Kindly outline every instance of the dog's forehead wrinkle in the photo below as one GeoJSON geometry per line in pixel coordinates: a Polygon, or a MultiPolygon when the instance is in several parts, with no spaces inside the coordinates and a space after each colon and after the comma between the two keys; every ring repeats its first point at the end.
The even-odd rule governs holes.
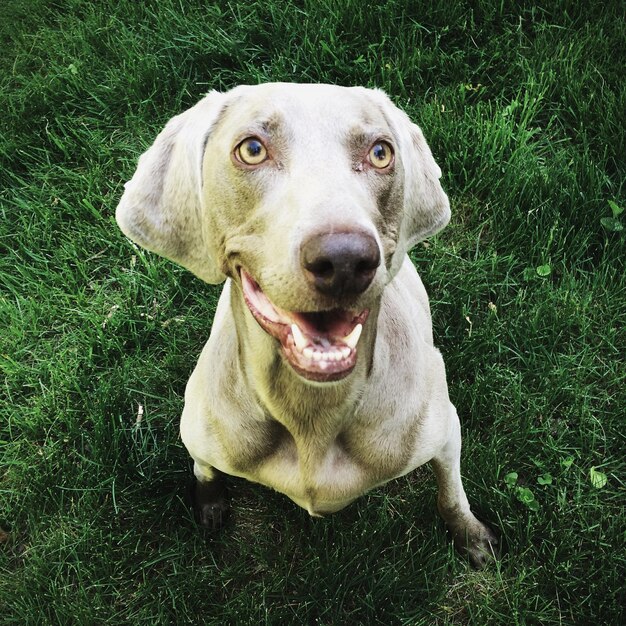
{"type": "Polygon", "coordinates": [[[386,119],[375,105],[364,104],[363,100],[345,88],[338,88],[331,96],[323,89],[321,93],[302,91],[297,89],[273,94],[266,98],[240,96],[229,108],[239,121],[259,127],[270,133],[291,127],[295,130],[301,130],[310,135],[336,136],[337,131],[344,132],[354,128],[361,129],[373,128],[386,126],[386,119]]]}
{"type": "Polygon", "coordinates": [[[350,144],[366,144],[378,140],[392,141],[393,139],[389,127],[377,124],[356,124],[345,130],[345,135],[350,144]]]}
{"type": "Polygon", "coordinates": [[[239,130],[238,135],[259,135],[263,138],[267,138],[271,139],[277,135],[285,134],[289,132],[289,126],[285,123],[284,116],[279,112],[275,111],[270,113],[253,113],[241,120],[241,130],[239,130]]]}

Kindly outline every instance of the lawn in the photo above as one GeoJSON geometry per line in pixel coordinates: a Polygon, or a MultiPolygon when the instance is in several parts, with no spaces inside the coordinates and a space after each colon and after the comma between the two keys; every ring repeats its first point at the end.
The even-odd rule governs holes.
{"type": "Polygon", "coordinates": [[[623,3],[532,2],[365,0],[278,2],[4,0],[0,9],[0,527],[0,625],[321,624],[619,625],[624,623],[625,538],[626,264],[625,116],[626,106],[626,13],[623,3]],[[177,433],[184,387],[209,332],[219,288],[206,285],[172,263],[134,247],[117,228],[113,212],[138,159],[168,119],[196,102],[207,90],[275,80],[380,86],[422,126],[442,171],[453,214],[449,227],[411,253],[431,296],[436,341],[446,360],[451,395],[463,422],[465,487],[477,513],[500,532],[504,549],[499,561],[477,573],[455,554],[435,509],[435,483],[427,466],[374,491],[336,515],[316,520],[280,494],[240,480],[231,481],[233,512],[229,525],[217,536],[198,528],[185,498],[192,467],[177,433]]]}

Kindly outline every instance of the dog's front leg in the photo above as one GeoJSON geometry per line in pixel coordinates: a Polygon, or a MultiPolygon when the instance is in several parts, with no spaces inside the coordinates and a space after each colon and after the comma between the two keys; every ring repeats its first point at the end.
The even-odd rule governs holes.
{"type": "Polygon", "coordinates": [[[210,466],[194,462],[194,473],[196,480],[193,490],[192,498],[194,510],[201,525],[211,530],[218,530],[223,526],[229,509],[228,496],[224,474],[210,466]]]}
{"type": "Polygon", "coordinates": [[[462,554],[467,555],[473,567],[481,569],[494,557],[494,547],[497,543],[497,539],[493,532],[472,514],[462,483],[460,469],[461,435],[458,417],[453,407],[453,421],[450,437],[438,455],[431,460],[431,464],[435,473],[438,485],[438,498],[437,503],[439,512],[453,535],[455,547],[462,554]]]}

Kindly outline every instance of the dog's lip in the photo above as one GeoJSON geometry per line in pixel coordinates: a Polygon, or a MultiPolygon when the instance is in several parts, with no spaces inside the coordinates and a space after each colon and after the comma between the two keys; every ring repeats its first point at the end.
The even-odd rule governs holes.
{"type": "Polygon", "coordinates": [[[270,301],[254,278],[244,268],[239,268],[244,299],[251,313],[263,330],[280,342],[283,355],[294,370],[304,378],[318,382],[328,382],[340,380],[348,375],[355,367],[357,358],[357,345],[363,325],[369,314],[369,310],[355,311],[341,309],[307,312],[285,311],[270,301]]]}

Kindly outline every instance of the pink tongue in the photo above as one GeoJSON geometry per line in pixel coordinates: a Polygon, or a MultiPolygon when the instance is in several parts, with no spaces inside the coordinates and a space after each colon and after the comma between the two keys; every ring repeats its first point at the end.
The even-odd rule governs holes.
{"type": "Polygon", "coordinates": [[[343,310],[334,310],[330,311],[315,313],[308,313],[290,312],[289,315],[293,322],[297,324],[301,331],[312,339],[324,340],[341,339],[350,334],[355,325],[355,316],[354,312],[343,310]]]}

